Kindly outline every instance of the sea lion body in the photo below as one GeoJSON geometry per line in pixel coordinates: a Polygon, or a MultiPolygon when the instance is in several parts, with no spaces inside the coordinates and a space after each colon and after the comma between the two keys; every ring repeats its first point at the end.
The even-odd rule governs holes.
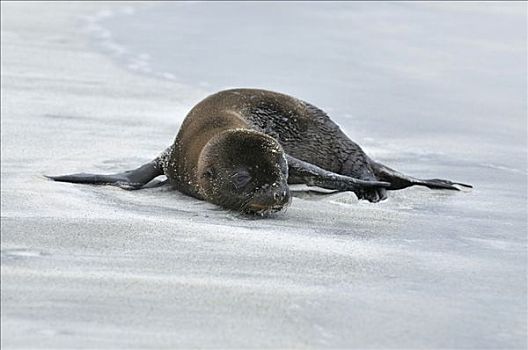
{"type": "Polygon", "coordinates": [[[277,140],[287,154],[332,172],[364,180],[377,180],[370,164],[370,159],[357,144],[350,140],[332,120],[323,111],[308,103],[287,95],[271,91],[252,89],[233,89],[219,92],[204,99],[191,110],[183,122],[170,153],[169,164],[164,171],[173,185],[180,191],[195,196],[199,191],[196,187],[197,166],[200,153],[211,137],[227,129],[248,129],[263,133],[277,140]]]}
{"type": "Polygon", "coordinates": [[[169,183],[183,193],[241,212],[264,214],[281,210],[290,202],[289,184],[304,184],[339,191],[353,191],[359,198],[375,202],[385,199],[387,190],[395,190],[417,185],[440,189],[459,190],[455,185],[470,187],[472,186],[439,179],[422,180],[402,174],[369,158],[361,147],[347,137],[339,127],[320,109],[302,100],[276,92],[254,89],[232,89],[218,92],[199,102],[186,116],[173,144],[156,159],[134,170],[111,175],[79,174],[51,177],[54,181],[94,184],[116,185],[126,189],[140,189],[158,175],[166,175],[169,183]]]}

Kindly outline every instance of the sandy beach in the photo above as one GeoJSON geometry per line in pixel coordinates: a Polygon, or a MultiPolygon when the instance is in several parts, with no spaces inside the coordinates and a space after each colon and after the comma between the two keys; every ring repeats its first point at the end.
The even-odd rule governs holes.
{"type": "MultiPolygon", "coordinates": [[[[167,79],[131,70],[97,48],[87,23],[147,6],[143,4],[75,2],[2,2],[1,161],[1,340],[2,349],[59,348],[461,348],[525,349],[527,345],[526,145],[514,131],[527,126],[515,116],[526,116],[526,102],[514,99],[501,131],[493,118],[479,124],[512,144],[472,135],[468,127],[449,134],[411,138],[397,133],[398,121],[393,124],[394,136],[361,123],[361,141],[374,156],[420,176],[442,176],[474,184],[476,190],[457,193],[415,188],[393,193],[388,201],[377,204],[359,202],[351,192],[322,197],[298,190],[288,211],[267,219],[244,217],[163,187],[130,192],[116,188],[58,184],[42,176],[79,172],[115,172],[133,168],[154,158],[172,142],[188,109],[213,91],[209,84],[190,85],[170,75],[167,79]]],[[[510,102],[507,93],[492,101],[476,102],[473,112],[503,110],[510,102]]],[[[526,58],[526,45],[522,51],[493,47],[496,52],[526,58]]],[[[525,89],[526,78],[511,83],[511,90],[525,89]]]]}

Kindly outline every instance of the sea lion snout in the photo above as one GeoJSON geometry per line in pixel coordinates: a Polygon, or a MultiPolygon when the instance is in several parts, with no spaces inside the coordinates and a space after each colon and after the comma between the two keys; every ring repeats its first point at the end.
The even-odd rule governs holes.
{"type": "Polygon", "coordinates": [[[247,212],[251,214],[264,214],[281,211],[288,206],[291,200],[291,197],[289,189],[286,183],[282,184],[283,185],[274,184],[270,186],[264,186],[257,191],[253,196],[252,200],[247,204],[247,212]]]}

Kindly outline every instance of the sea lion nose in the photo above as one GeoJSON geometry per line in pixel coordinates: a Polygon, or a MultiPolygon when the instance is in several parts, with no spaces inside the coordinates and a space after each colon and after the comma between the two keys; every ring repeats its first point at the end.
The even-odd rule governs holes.
{"type": "Polygon", "coordinates": [[[278,191],[274,192],[273,196],[275,203],[280,204],[284,204],[288,202],[289,200],[289,191],[286,189],[279,189],[278,191]]]}

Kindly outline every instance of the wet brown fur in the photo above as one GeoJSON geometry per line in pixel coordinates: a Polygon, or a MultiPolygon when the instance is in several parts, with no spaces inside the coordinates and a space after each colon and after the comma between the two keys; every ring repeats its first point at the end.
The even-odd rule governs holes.
{"type": "Polygon", "coordinates": [[[239,128],[257,131],[268,135],[277,140],[287,154],[333,172],[364,180],[377,180],[370,165],[370,160],[358,145],[349,139],[331,119],[323,111],[308,103],[287,95],[270,91],[254,89],[235,89],[218,92],[204,99],[189,112],[182,125],[173,146],[165,173],[178,190],[200,198],[198,172],[201,152],[209,140],[225,130],[239,128]]]}

